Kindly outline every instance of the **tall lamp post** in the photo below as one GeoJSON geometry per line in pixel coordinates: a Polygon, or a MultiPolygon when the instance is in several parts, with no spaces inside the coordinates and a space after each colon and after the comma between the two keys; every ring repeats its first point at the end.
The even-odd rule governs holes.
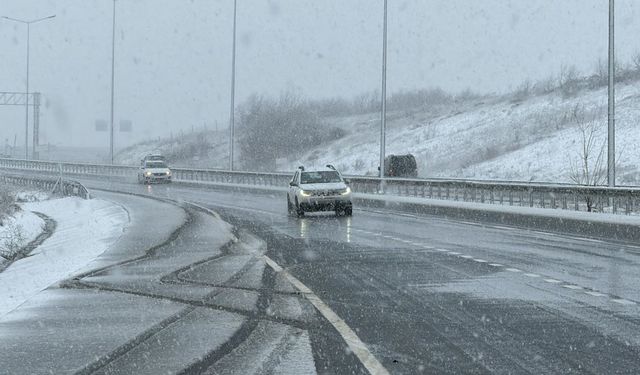
{"type": "Polygon", "coordinates": [[[609,0],[609,32],[608,65],[608,154],[607,163],[608,174],[607,179],[609,187],[614,187],[616,182],[615,177],[615,58],[614,15],[614,0],[609,0]]]}
{"type": "MultiPolygon", "coordinates": [[[[52,15],[34,20],[23,20],[9,17],[5,16],[1,17],[7,20],[19,23],[26,24],[27,28],[27,42],[26,65],[26,81],[25,104],[25,159],[28,160],[29,158],[28,142],[29,118],[29,75],[30,53],[30,25],[49,19],[54,18],[56,15],[52,15]]],[[[33,150],[34,152],[37,150],[33,150]]]]}
{"type": "Polygon", "coordinates": [[[379,172],[379,176],[381,180],[380,190],[384,193],[384,185],[385,167],[384,163],[385,159],[386,127],[386,82],[387,60],[387,0],[384,0],[383,29],[383,45],[382,68],[382,77],[381,81],[382,86],[381,101],[381,116],[380,139],[380,151],[379,172]]]}
{"type": "Polygon", "coordinates": [[[235,122],[235,79],[236,57],[236,32],[237,10],[237,0],[234,0],[233,21],[233,32],[232,51],[231,74],[231,82],[230,105],[230,117],[229,150],[229,170],[232,171],[234,170],[234,136],[235,128],[234,130],[235,122]]]}
{"type": "Polygon", "coordinates": [[[116,0],[113,0],[112,21],[112,39],[111,80],[110,107],[110,160],[111,164],[114,164],[114,92],[115,70],[115,38],[116,16],[116,0]]]}

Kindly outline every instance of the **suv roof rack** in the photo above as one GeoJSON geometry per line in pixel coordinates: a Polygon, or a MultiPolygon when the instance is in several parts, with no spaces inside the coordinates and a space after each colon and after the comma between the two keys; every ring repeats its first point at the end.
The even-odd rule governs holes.
{"type": "Polygon", "coordinates": [[[336,169],[333,165],[329,164],[328,164],[324,167],[329,168],[333,170],[337,170],[336,169]]]}

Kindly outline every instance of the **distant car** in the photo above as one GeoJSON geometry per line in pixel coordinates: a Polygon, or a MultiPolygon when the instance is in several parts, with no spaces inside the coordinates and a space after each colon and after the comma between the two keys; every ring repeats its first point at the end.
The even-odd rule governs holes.
{"type": "Polygon", "coordinates": [[[172,173],[165,161],[157,160],[148,160],[144,161],[138,173],[138,182],[147,184],[153,182],[165,182],[170,183],[172,180],[172,173]]]}
{"type": "Polygon", "coordinates": [[[352,216],[352,194],[347,182],[333,166],[328,165],[324,168],[309,170],[305,170],[303,166],[298,168],[289,184],[289,190],[287,194],[287,204],[289,213],[299,216],[304,216],[305,212],[318,211],[335,211],[337,215],[341,215],[352,216]]]}
{"type": "Polygon", "coordinates": [[[385,177],[417,177],[417,163],[415,158],[411,153],[406,155],[390,155],[385,158],[385,177]]]}

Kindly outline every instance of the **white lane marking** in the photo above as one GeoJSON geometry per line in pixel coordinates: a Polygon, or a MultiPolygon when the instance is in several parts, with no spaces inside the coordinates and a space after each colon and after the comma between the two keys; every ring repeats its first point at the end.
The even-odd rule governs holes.
{"type": "Polygon", "coordinates": [[[489,262],[483,259],[479,259],[475,258],[473,259],[475,262],[482,263],[487,263],[489,262]]]}
{"type": "Polygon", "coordinates": [[[445,249],[439,248],[435,248],[436,251],[441,252],[448,252],[450,251],[445,249]]]}
{"type": "Polygon", "coordinates": [[[504,270],[511,272],[523,272],[519,269],[515,268],[507,268],[504,270]]]}
{"type": "Polygon", "coordinates": [[[584,289],[583,287],[575,285],[562,285],[562,287],[569,289],[576,290],[580,290],[584,289]]]}
{"type": "Polygon", "coordinates": [[[394,237],[386,235],[381,236],[388,239],[394,239],[394,237]]]}
{"type": "Polygon", "coordinates": [[[560,283],[561,281],[554,279],[548,278],[550,279],[544,279],[545,282],[552,283],[560,283]]]}
{"type": "Polygon", "coordinates": [[[495,267],[504,267],[504,265],[496,263],[491,263],[488,265],[495,267]]]}
{"type": "Polygon", "coordinates": [[[474,258],[472,256],[468,255],[462,255],[459,257],[463,258],[468,259],[474,258]]]}
{"type": "Polygon", "coordinates": [[[450,251],[449,254],[454,255],[461,255],[461,253],[452,251],[450,251]]]}
{"type": "Polygon", "coordinates": [[[351,328],[327,305],[306,286],[271,259],[265,255],[264,257],[265,261],[275,272],[283,274],[287,280],[295,286],[337,330],[345,341],[351,350],[356,355],[367,370],[373,375],[389,375],[388,371],[374,356],[351,328]]]}
{"type": "Polygon", "coordinates": [[[624,305],[633,305],[637,304],[635,302],[619,298],[621,299],[612,299],[610,300],[616,303],[624,305]]]}
{"type": "Polygon", "coordinates": [[[585,293],[592,296],[599,297],[605,297],[606,295],[602,293],[591,291],[586,291],[585,293]]]}
{"type": "Polygon", "coordinates": [[[532,273],[526,273],[525,276],[533,278],[539,278],[540,276],[540,275],[532,273]]]}

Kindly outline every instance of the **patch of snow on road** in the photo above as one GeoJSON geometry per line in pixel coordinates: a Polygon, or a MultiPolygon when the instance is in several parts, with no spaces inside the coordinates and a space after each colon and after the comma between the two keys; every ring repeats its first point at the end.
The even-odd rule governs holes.
{"type": "Polygon", "coordinates": [[[93,260],[114,244],[123,233],[123,227],[127,225],[129,220],[126,211],[121,207],[113,203],[98,199],[84,200],[74,197],[23,204],[24,210],[40,212],[54,219],[57,223],[57,228],[54,234],[40,246],[28,257],[14,263],[0,274],[0,318],[49,286],[74,274],[74,272],[93,260]]]}

